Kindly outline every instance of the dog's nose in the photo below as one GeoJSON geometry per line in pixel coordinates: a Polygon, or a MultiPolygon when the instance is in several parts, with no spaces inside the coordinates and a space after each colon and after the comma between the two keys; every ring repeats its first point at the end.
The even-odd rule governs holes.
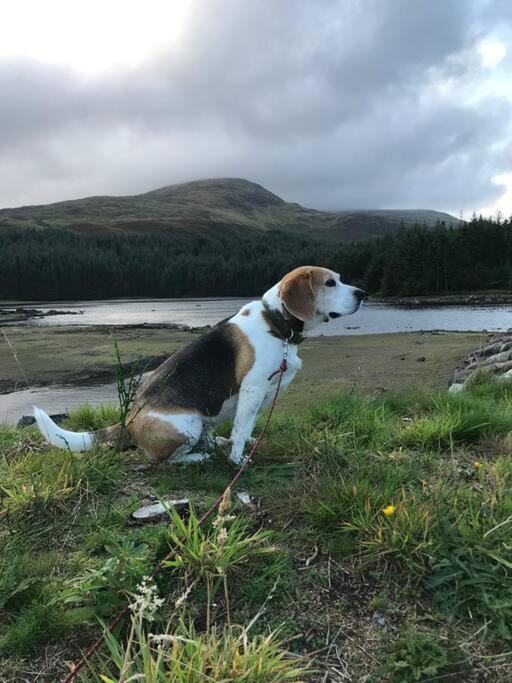
{"type": "Polygon", "coordinates": [[[361,302],[367,299],[367,294],[364,290],[357,288],[354,291],[354,295],[359,302],[361,302]]]}

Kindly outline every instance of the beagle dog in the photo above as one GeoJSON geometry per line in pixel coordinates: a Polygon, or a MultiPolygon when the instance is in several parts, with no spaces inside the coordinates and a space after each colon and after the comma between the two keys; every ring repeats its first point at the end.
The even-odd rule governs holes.
{"type": "Polygon", "coordinates": [[[119,439],[124,446],[140,446],[151,462],[191,463],[206,460],[211,443],[227,442],[230,446],[229,460],[236,465],[242,464],[245,444],[249,441],[259,412],[273,400],[285,344],[288,340],[288,365],[282,379],[282,389],[287,388],[302,365],[296,348],[308,332],[329,319],[352,314],[358,310],[366,296],[362,290],[342,283],[339,274],[323,267],[303,266],[290,272],[264,294],[261,300],[248,303],[236,314],[214,326],[206,333],[171,356],[139,387],[122,430],[120,424],[94,432],[70,432],[58,427],[44,411],[34,407],[34,414],[40,430],[52,445],[76,451],[88,450],[101,443],[119,439]],[[234,420],[230,440],[213,439],[212,434],[215,426],[227,420],[234,420]]]}

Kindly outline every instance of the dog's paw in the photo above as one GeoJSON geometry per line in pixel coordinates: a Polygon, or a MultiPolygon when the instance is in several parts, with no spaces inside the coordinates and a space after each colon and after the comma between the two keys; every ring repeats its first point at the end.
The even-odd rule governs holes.
{"type": "Polygon", "coordinates": [[[216,436],[214,439],[214,443],[216,447],[224,448],[230,445],[230,440],[224,437],[220,436],[216,436]]]}

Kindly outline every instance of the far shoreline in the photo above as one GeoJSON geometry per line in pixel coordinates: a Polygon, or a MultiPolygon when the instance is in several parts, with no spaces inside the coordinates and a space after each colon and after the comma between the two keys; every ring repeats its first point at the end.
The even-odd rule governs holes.
{"type": "Polygon", "coordinates": [[[512,304],[512,292],[477,292],[473,293],[467,293],[436,295],[400,296],[390,296],[386,297],[374,295],[370,297],[370,301],[374,303],[408,307],[413,308],[466,305],[505,305],[512,304]]]}
{"type": "MultiPolygon", "coordinates": [[[[114,302],[124,303],[131,302],[158,301],[220,301],[244,299],[256,300],[261,298],[261,293],[247,296],[232,294],[224,296],[194,296],[172,297],[147,296],[91,298],[83,297],[72,299],[66,299],[42,300],[38,299],[24,300],[0,300],[0,323],[3,315],[12,315],[16,313],[16,308],[21,315],[43,317],[56,314],[55,310],[45,311],[41,310],[56,307],[61,309],[80,303],[87,304],[91,303],[114,302]]],[[[492,290],[488,291],[465,292],[444,294],[400,295],[385,296],[378,294],[369,294],[368,303],[392,305],[401,305],[411,307],[492,304],[503,305],[512,304],[512,291],[492,290]]],[[[73,311],[67,313],[78,316],[79,312],[73,311]]],[[[65,314],[62,310],[58,314],[65,314]]]]}

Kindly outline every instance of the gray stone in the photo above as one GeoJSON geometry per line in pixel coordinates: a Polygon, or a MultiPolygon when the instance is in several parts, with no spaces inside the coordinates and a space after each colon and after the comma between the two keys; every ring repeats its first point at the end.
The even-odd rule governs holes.
{"type": "Polygon", "coordinates": [[[373,615],[373,622],[377,625],[382,628],[386,628],[387,626],[387,620],[385,616],[377,612],[376,611],[373,615]]]}
{"type": "Polygon", "coordinates": [[[188,497],[183,499],[170,499],[150,505],[144,506],[133,512],[131,516],[132,520],[142,523],[159,521],[168,517],[168,508],[173,507],[179,512],[189,509],[189,501],[188,497]]]}
{"type": "MultiPolygon", "coordinates": [[[[21,417],[17,423],[17,428],[22,428],[34,425],[36,422],[35,418],[31,415],[26,415],[21,417]]],[[[48,416],[57,424],[61,424],[65,419],[70,416],[66,413],[61,413],[55,414],[48,416]]]]}
{"type": "Polygon", "coordinates": [[[241,504],[247,507],[251,508],[255,508],[255,505],[253,500],[251,496],[246,491],[242,491],[237,493],[237,498],[241,504]]]}
{"type": "Polygon", "coordinates": [[[482,365],[486,365],[494,363],[499,363],[506,362],[511,360],[512,352],[507,350],[499,353],[494,354],[488,357],[483,361],[482,365]]]}
{"type": "Polygon", "coordinates": [[[454,383],[449,387],[448,392],[451,393],[457,393],[463,390],[464,388],[464,384],[462,383],[454,383]]]}
{"type": "Polygon", "coordinates": [[[21,417],[17,423],[17,427],[20,428],[31,426],[36,423],[35,422],[35,417],[26,415],[21,417]]]}

